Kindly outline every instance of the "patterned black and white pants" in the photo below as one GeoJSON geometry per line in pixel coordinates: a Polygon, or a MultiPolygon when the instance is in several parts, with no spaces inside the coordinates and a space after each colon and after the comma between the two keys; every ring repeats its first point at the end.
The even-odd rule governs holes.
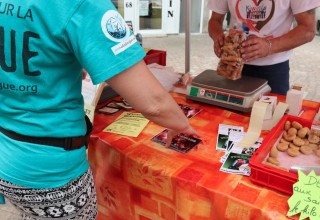
{"type": "Polygon", "coordinates": [[[19,186],[0,179],[0,191],[21,213],[23,220],[48,220],[52,219],[71,220],[95,220],[97,213],[96,193],[91,170],[89,169],[86,173],[65,185],[60,187],[47,189],[32,189],[19,186]]]}

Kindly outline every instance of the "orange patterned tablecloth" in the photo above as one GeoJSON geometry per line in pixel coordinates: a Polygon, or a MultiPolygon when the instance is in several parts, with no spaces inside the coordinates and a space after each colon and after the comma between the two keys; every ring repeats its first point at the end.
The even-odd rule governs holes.
{"type": "MultiPolygon", "coordinates": [[[[219,160],[223,153],[216,150],[216,141],[219,124],[226,124],[244,126],[245,130],[248,128],[249,120],[248,114],[242,114],[217,107],[186,100],[185,96],[177,94],[172,94],[177,103],[189,105],[203,110],[197,115],[190,119],[190,123],[197,129],[201,136],[202,143],[186,154],[180,153],[164,147],[152,141],[152,137],[161,132],[164,128],[150,122],[140,135],[136,138],[103,132],[101,131],[119,116],[120,112],[114,115],[108,115],[96,113],[94,123],[94,129],[90,143],[88,154],[90,163],[94,173],[98,198],[99,210],[98,220],[198,220],[217,220],[228,219],[232,220],[275,219],[287,219],[286,214],[288,210],[287,200],[289,196],[268,188],[256,185],[250,181],[249,177],[235,174],[230,174],[219,171],[222,164],[219,160]]],[[[302,117],[313,118],[319,107],[319,103],[304,100],[304,106],[308,107],[302,117]]]]}

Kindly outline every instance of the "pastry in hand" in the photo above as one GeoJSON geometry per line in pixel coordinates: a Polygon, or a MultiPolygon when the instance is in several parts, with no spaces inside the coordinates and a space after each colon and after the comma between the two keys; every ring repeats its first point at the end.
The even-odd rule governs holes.
{"type": "Polygon", "coordinates": [[[217,71],[218,75],[220,75],[232,80],[235,80],[241,78],[241,74],[243,66],[244,63],[240,53],[240,47],[242,42],[245,38],[245,33],[242,31],[234,29],[230,29],[228,33],[225,36],[224,40],[224,44],[222,48],[222,53],[218,66],[217,71]]]}

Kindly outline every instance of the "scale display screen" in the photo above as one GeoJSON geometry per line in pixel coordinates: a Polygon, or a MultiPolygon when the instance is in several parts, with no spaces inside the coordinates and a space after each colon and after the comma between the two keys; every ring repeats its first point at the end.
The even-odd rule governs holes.
{"type": "Polygon", "coordinates": [[[229,102],[240,105],[243,105],[244,103],[244,98],[242,97],[230,95],[229,98],[229,102]]]}
{"type": "Polygon", "coordinates": [[[244,97],[233,95],[231,94],[218,91],[201,88],[193,87],[191,87],[190,92],[190,96],[200,97],[200,96],[207,99],[225,102],[235,104],[241,106],[244,104],[244,97]]]}

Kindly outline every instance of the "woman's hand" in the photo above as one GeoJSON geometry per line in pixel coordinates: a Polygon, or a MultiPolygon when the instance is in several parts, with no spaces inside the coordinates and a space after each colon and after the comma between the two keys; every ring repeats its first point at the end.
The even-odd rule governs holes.
{"type": "Polygon", "coordinates": [[[270,39],[257,37],[252,37],[246,40],[241,44],[242,48],[240,50],[241,55],[245,62],[249,62],[262,57],[265,57],[271,54],[272,52],[272,43],[270,39]]]}
{"type": "Polygon", "coordinates": [[[168,132],[166,142],[166,147],[169,148],[172,142],[173,138],[177,135],[181,133],[194,136],[196,137],[200,137],[198,133],[197,133],[190,125],[187,129],[182,132],[178,132],[170,129],[168,129],[168,132]]]}

